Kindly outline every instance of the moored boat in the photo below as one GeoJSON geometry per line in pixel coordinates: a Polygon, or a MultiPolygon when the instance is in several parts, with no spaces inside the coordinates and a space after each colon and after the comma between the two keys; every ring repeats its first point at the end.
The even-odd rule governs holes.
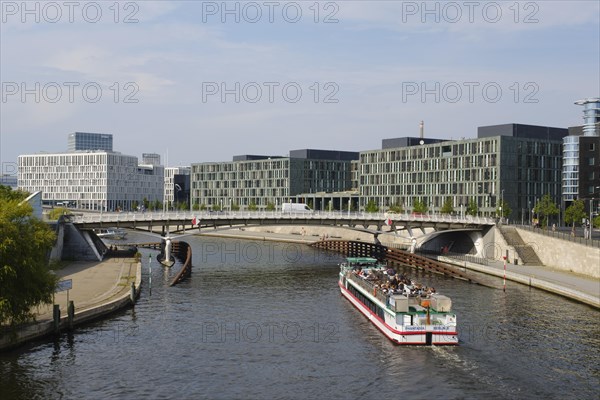
{"type": "Polygon", "coordinates": [[[451,312],[451,298],[436,293],[435,288],[428,288],[412,281],[402,274],[398,274],[392,269],[382,265],[374,258],[348,258],[341,266],[338,283],[342,294],[346,298],[381,331],[396,344],[409,345],[458,345],[458,338],[456,324],[456,315],[451,312]]]}

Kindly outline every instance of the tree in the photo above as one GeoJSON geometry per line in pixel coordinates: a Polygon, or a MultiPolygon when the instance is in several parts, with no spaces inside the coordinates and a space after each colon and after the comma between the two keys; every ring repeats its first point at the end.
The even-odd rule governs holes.
{"type": "Polygon", "coordinates": [[[275,211],[276,208],[274,203],[270,202],[268,202],[266,206],[266,211],[275,211]]]}
{"type": "Polygon", "coordinates": [[[390,212],[399,214],[404,212],[402,204],[398,201],[393,205],[389,207],[389,209],[390,212]]]}
{"type": "Polygon", "coordinates": [[[197,211],[201,209],[200,205],[198,203],[194,203],[192,207],[193,212],[194,211],[197,211]]]}
{"type": "Polygon", "coordinates": [[[443,214],[450,214],[454,213],[454,210],[451,197],[447,197],[444,202],[440,211],[443,214]]]}
{"type": "Polygon", "coordinates": [[[33,211],[30,205],[26,203],[20,204],[21,195],[17,193],[8,194],[5,189],[0,189],[0,324],[14,325],[32,320],[34,316],[32,309],[39,305],[51,302],[58,278],[49,270],[47,255],[54,243],[56,237],[49,226],[32,215],[33,211]]]}
{"type": "Polygon", "coordinates": [[[185,201],[177,203],[177,207],[179,211],[180,210],[184,211],[189,209],[189,206],[187,201],[185,201]]]}
{"type": "Polygon", "coordinates": [[[534,208],[534,212],[540,216],[542,220],[541,225],[545,225],[547,228],[549,217],[559,214],[559,209],[549,194],[545,194],[540,201],[539,200],[534,208]]]}
{"type": "Polygon", "coordinates": [[[477,216],[479,211],[478,208],[478,206],[474,199],[471,199],[467,207],[466,214],[469,215],[473,216],[477,216]]]}
{"type": "Polygon", "coordinates": [[[21,201],[25,199],[29,196],[29,193],[25,192],[21,190],[13,190],[8,186],[0,185],[0,199],[12,200],[21,201]]]}
{"type": "Polygon", "coordinates": [[[145,197],[143,199],[143,205],[144,209],[149,210],[150,208],[150,204],[149,200],[145,197]]]}
{"type": "Polygon", "coordinates": [[[162,209],[162,203],[157,199],[156,199],[153,204],[153,209],[157,211],[162,209]]]}
{"type": "Polygon", "coordinates": [[[565,224],[571,224],[574,229],[575,224],[581,224],[583,219],[588,215],[586,214],[584,201],[580,199],[576,199],[578,200],[573,201],[569,207],[565,211],[565,224]]]}
{"type": "Polygon", "coordinates": [[[236,203],[232,203],[231,206],[231,211],[238,211],[240,210],[240,206],[236,203]]]}
{"type": "Polygon", "coordinates": [[[377,205],[374,200],[369,200],[365,207],[365,211],[370,213],[374,213],[379,211],[379,207],[377,205]]]}
{"type": "Polygon", "coordinates": [[[211,207],[212,211],[221,211],[222,208],[221,207],[219,204],[213,204],[211,207]]]}
{"type": "Polygon", "coordinates": [[[258,209],[258,208],[255,202],[253,200],[248,206],[248,210],[251,211],[257,211],[258,209]]]}
{"type": "Polygon", "coordinates": [[[496,210],[496,214],[502,216],[500,217],[507,218],[512,212],[512,210],[509,205],[507,201],[503,200],[501,200],[498,205],[497,209],[496,210]]]}
{"type": "Polygon", "coordinates": [[[70,212],[67,208],[61,207],[57,208],[55,208],[49,211],[47,215],[48,219],[53,221],[58,220],[61,216],[66,214],[70,214],[70,212]]]}
{"type": "Polygon", "coordinates": [[[425,200],[415,200],[413,203],[413,212],[416,213],[420,213],[424,214],[428,212],[429,209],[427,205],[425,200]]]}
{"type": "Polygon", "coordinates": [[[593,220],[593,223],[595,228],[600,228],[600,215],[596,216],[593,220]]]}
{"type": "Polygon", "coordinates": [[[133,201],[131,206],[134,211],[138,210],[139,206],[139,203],[138,202],[134,200],[135,201],[133,201]]]}

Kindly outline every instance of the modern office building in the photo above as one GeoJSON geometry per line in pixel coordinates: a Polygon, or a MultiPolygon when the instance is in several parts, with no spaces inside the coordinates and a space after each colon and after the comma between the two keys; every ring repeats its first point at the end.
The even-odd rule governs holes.
{"type": "Polygon", "coordinates": [[[18,186],[18,182],[17,177],[18,176],[5,174],[0,176],[0,185],[5,186],[7,186],[14,190],[16,190],[18,186]]]}
{"type": "Polygon", "coordinates": [[[67,151],[69,152],[95,150],[100,150],[108,152],[113,152],[113,138],[112,134],[91,133],[85,132],[75,132],[68,135],[68,146],[67,151]]]}
{"type": "Polygon", "coordinates": [[[177,208],[179,205],[184,204],[189,207],[190,195],[190,179],[191,167],[166,167],[165,170],[164,197],[165,207],[169,209],[177,208]]]}
{"type": "Polygon", "coordinates": [[[155,153],[143,153],[142,156],[142,164],[146,165],[150,165],[157,166],[161,165],[161,157],[159,154],[155,153]]]}
{"type": "Polygon", "coordinates": [[[270,204],[278,208],[282,203],[295,200],[295,196],[302,193],[337,192],[352,189],[351,162],[358,159],[358,152],[353,152],[305,149],[291,151],[289,157],[247,155],[234,157],[232,162],[216,162],[192,164],[192,203],[212,207],[216,206],[229,209],[238,205],[242,210],[254,204],[260,209],[264,209],[270,204]]]}
{"type": "Polygon", "coordinates": [[[424,141],[420,138],[403,138],[384,141],[382,149],[361,152],[358,169],[360,198],[360,207],[364,208],[369,201],[373,201],[384,210],[395,204],[402,205],[405,210],[411,211],[417,200],[425,203],[431,211],[438,211],[449,197],[455,211],[464,213],[470,201],[475,201],[481,216],[494,216],[501,200],[505,200],[512,209],[511,219],[530,220],[530,211],[538,200],[547,192],[559,203],[561,190],[560,178],[562,167],[562,140],[568,133],[566,129],[516,124],[505,124],[493,126],[478,127],[478,138],[457,141],[439,140],[424,141]],[[402,144],[397,147],[389,147],[390,144],[402,144]]]}
{"type": "Polygon", "coordinates": [[[138,164],[137,157],[110,151],[94,150],[79,150],[74,152],[65,153],[21,155],[18,159],[18,187],[29,192],[42,191],[42,200],[45,205],[66,205],[83,209],[104,211],[119,210],[132,210],[136,203],[141,204],[143,200],[163,202],[164,182],[164,166],[138,164]]]}
{"type": "Polygon", "coordinates": [[[600,190],[600,98],[589,98],[575,102],[575,104],[584,106],[583,115],[584,125],[569,128],[569,135],[563,141],[562,199],[564,208],[568,207],[573,200],[598,197],[600,190]]]}

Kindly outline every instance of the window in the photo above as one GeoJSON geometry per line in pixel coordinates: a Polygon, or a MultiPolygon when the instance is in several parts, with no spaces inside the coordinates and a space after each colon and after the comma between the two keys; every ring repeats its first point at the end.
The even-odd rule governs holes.
{"type": "Polygon", "coordinates": [[[594,151],[595,149],[595,142],[594,144],[593,142],[589,144],[589,149],[590,151],[594,151]]]}
{"type": "Polygon", "coordinates": [[[595,158],[593,157],[589,157],[589,164],[587,165],[594,166],[595,164],[595,158]]]}

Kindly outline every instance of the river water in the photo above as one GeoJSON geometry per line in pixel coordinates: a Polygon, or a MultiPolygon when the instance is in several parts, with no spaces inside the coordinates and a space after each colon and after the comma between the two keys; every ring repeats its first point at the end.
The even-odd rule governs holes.
{"type": "Polygon", "coordinates": [[[211,238],[187,237],[193,248],[194,270],[191,279],[175,287],[166,286],[179,266],[167,271],[152,261],[152,290],[150,294],[148,255],[157,253],[144,249],[143,291],[134,309],[124,310],[103,321],[92,323],[54,340],[42,341],[0,356],[0,399],[183,399],[296,399],[313,398],[344,399],[442,398],[447,399],[596,398],[600,390],[600,313],[592,308],[525,286],[508,283],[505,292],[438,276],[408,271],[413,277],[451,297],[458,320],[460,343],[458,347],[397,347],[388,340],[340,295],[337,283],[339,257],[299,245],[211,238]]]}

